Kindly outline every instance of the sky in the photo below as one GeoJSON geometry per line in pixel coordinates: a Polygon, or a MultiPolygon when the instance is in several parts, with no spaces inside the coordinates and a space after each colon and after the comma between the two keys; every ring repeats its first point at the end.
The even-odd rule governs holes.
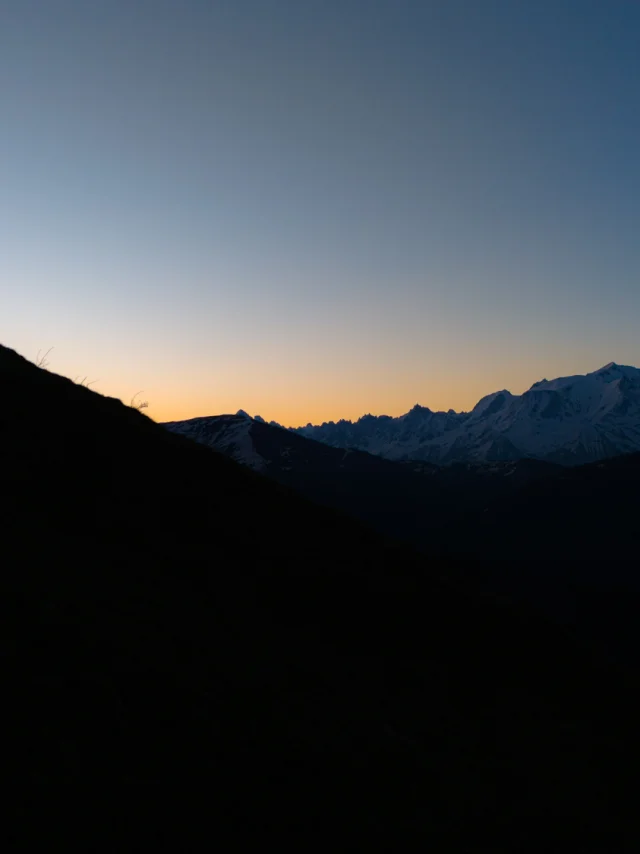
{"type": "Polygon", "coordinates": [[[397,416],[417,403],[436,409],[469,410],[482,395],[505,387],[518,394],[539,379],[592,371],[610,361],[640,366],[640,4],[634,0],[34,0],[0,0],[0,341],[30,359],[48,348],[51,371],[94,381],[93,389],[126,400],[141,389],[151,417],[161,421],[244,410],[289,425],[385,413],[397,416]]]}

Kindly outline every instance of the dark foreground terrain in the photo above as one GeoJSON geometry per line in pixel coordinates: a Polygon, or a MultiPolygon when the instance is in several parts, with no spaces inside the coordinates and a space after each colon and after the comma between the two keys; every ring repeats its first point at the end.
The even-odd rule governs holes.
{"type": "Polygon", "coordinates": [[[438,838],[438,850],[478,850],[487,824],[499,829],[507,850],[540,850],[533,831],[548,820],[572,841],[614,850],[619,839],[633,840],[638,749],[634,667],[609,663],[566,631],[518,606],[481,596],[441,580],[451,569],[445,558],[434,561],[381,540],[368,529],[151,422],[140,413],[33,366],[12,351],[0,347],[0,510],[2,514],[2,675],[5,712],[2,752],[6,772],[14,783],[176,783],[214,793],[203,824],[214,840],[231,827],[262,834],[298,827],[311,843],[320,831],[356,833],[367,848],[387,832],[394,841],[438,838]]]}

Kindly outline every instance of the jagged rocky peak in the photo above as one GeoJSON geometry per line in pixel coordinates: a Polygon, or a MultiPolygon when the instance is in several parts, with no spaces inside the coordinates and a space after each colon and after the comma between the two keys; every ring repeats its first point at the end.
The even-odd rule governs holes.
{"type": "Polygon", "coordinates": [[[412,408],[406,415],[409,415],[431,414],[432,410],[430,408],[416,403],[412,408]]]}

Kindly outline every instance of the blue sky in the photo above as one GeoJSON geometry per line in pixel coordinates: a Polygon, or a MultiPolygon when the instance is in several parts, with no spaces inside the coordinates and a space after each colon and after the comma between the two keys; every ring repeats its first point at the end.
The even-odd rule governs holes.
{"type": "Polygon", "coordinates": [[[626,0],[415,0],[5,0],[0,6],[0,340],[30,358],[52,345],[51,369],[97,380],[95,389],[127,399],[141,387],[157,420],[245,409],[289,424],[356,416],[368,411],[398,414],[417,402],[436,408],[468,409],[484,394],[504,386],[517,393],[543,377],[594,370],[609,361],[640,364],[640,241],[637,236],[640,219],[640,4],[626,0]]]}

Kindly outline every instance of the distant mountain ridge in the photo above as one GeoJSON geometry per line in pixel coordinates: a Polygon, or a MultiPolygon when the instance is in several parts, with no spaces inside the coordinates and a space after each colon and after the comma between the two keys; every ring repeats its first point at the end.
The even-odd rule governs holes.
{"type": "Polygon", "coordinates": [[[296,433],[336,447],[354,448],[395,460],[420,460],[442,465],[460,462],[484,462],[530,458],[569,465],[577,465],[640,450],[640,369],[612,362],[591,373],[538,381],[520,396],[503,389],[483,397],[470,412],[436,412],[419,405],[400,417],[366,415],[354,422],[345,420],[295,428],[296,433]]]}

